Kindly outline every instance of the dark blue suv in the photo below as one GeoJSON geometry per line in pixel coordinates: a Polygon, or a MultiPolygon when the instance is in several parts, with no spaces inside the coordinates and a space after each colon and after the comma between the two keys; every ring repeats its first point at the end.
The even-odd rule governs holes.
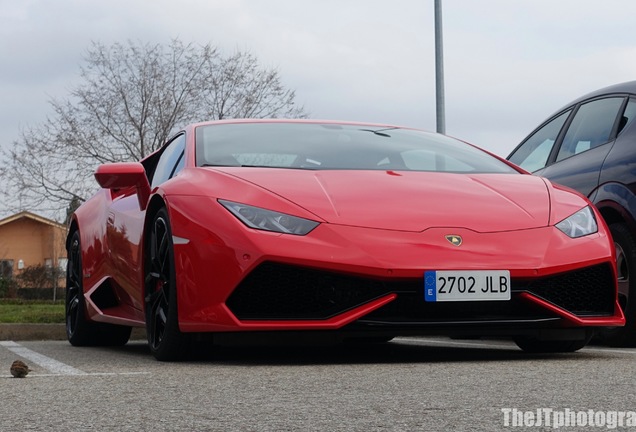
{"type": "Polygon", "coordinates": [[[636,80],[608,87],[588,94],[572,102],[551,116],[516,147],[508,157],[510,161],[533,173],[577,190],[588,197],[599,209],[610,229],[616,247],[619,291],[619,301],[627,319],[626,327],[606,331],[600,336],[612,346],[636,346],[636,121],[636,80]]]}

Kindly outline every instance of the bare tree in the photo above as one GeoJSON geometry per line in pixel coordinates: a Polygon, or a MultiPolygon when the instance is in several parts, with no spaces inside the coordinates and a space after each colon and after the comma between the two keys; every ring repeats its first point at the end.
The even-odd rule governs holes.
{"type": "Polygon", "coordinates": [[[95,189],[92,173],[98,164],[110,162],[137,160],[146,156],[163,144],[176,128],[195,121],[235,118],[307,117],[304,108],[295,102],[295,92],[284,87],[277,69],[263,68],[251,53],[239,52],[225,56],[211,45],[197,46],[174,40],[169,46],[136,43],[116,44],[109,46],[94,42],[87,51],[80,69],[81,84],[71,91],[68,99],[49,101],[54,113],[42,124],[23,129],[19,138],[10,149],[3,151],[4,162],[0,170],[5,196],[13,198],[12,209],[26,208],[53,211],[59,216],[70,202],[84,201],[95,189]]]}

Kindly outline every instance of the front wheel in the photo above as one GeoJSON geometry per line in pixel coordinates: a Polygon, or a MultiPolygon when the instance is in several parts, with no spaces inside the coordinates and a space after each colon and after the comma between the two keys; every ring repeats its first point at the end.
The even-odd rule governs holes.
{"type": "Polygon", "coordinates": [[[623,223],[614,223],[609,226],[614,242],[616,253],[618,285],[618,300],[626,319],[626,323],[624,327],[617,328],[603,331],[600,336],[602,340],[610,346],[625,347],[636,346],[636,242],[633,235],[627,225],[623,223]]]}
{"type": "Polygon", "coordinates": [[[179,329],[177,307],[177,292],[172,235],[167,210],[162,207],[152,219],[147,243],[145,269],[145,308],[147,337],[151,353],[160,361],[172,361],[180,359],[186,350],[188,339],[179,329]]]}
{"type": "Polygon", "coordinates": [[[381,344],[388,343],[395,338],[392,336],[361,336],[359,337],[355,337],[345,338],[344,341],[345,344],[354,345],[362,345],[381,344]]]}

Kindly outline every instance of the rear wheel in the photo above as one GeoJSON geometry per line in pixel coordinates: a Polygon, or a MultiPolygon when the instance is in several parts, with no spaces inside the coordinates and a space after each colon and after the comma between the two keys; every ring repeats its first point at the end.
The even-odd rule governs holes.
{"type": "Polygon", "coordinates": [[[132,331],[132,327],[128,326],[115,325],[111,324],[105,324],[99,323],[100,333],[98,341],[99,345],[108,346],[121,346],[125,345],[128,341],[130,337],[132,331]]]}
{"type": "Polygon", "coordinates": [[[603,331],[600,336],[603,341],[609,345],[626,347],[636,345],[636,242],[633,235],[627,225],[623,223],[614,223],[609,226],[614,242],[616,251],[618,286],[618,300],[626,319],[626,323],[624,327],[617,328],[603,331]]]}
{"type": "Polygon", "coordinates": [[[148,341],[150,349],[155,358],[162,361],[172,361],[180,359],[186,350],[188,343],[187,336],[180,332],[178,324],[176,280],[172,237],[167,210],[163,208],[157,212],[152,221],[147,243],[146,258],[145,297],[146,328],[148,341]]]}
{"type": "Polygon", "coordinates": [[[68,261],[67,261],[66,284],[65,302],[66,332],[68,341],[75,346],[80,346],[95,345],[99,336],[99,329],[95,323],[89,321],[86,316],[86,310],[82,279],[83,277],[79,231],[75,231],[71,237],[67,253],[68,261]]]}
{"type": "Polygon", "coordinates": [[[67,254],[68,259],[67,265],[65,307],[67,340],[74,346],[92,346],[105,345],[114,346],[123,345],[128,342],[132,330],[131,326],[123,326],[92,322],[86,316],[86,302],[83,290],[83,274],[79,231],[75,231],[71,237],[67,254]]]}
{"type": "Polygon", "coordinates": [[[530,353],[565,353],[574,352],[579,350],[586,346],[592,337],[592,333],[590,331],[590,335],[584,339],[580,340],[542,340],[531,337],[522,336],[514,338],[514,342],[524,351],[530,353]]]}

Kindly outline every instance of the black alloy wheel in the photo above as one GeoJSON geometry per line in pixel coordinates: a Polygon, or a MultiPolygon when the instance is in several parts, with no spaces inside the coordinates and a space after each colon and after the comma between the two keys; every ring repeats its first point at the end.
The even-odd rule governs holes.
{"type": "Polygon", "coordinates": [[[145,303],[146,325],[147,336],[150,349],[155,358],[162,361],[172,361],[180,359],[186,351],[188,341],[186,335],[180,332],[178,325],[177,302],[177,292],[172,235],[167,210],[162,207],[154,217],[150,226],[146,252],[145,303]]]}
{"type": "Polygon", "coordinates": [[[93,345],[98,339],[99,330],[95,324],[89,321],[86,317],[86,309],[83,288],[83,281],[82,264],[79,231],[75,231],[71,237],[67,253],[66,291],[65,297],[66,332],[68,341],[75,346],[82,346],[93,345]]]}
{"type": "Polygon", "coordinates": [[[576,340],[542,340],[527,336],[514,337],[514,341],[524,352],[533,353],[569,353],[577,351],[586,346],[595,334],[590,330],[584,339],[576,340]]]}
{"type": "Polygon", "coordinates": [[[627,225],[623,223],[614,223],[609,226],[614,242],[616,252],[618,287],[618,300],[626,319],[626,323],[624,327],[605,330],[600,334],[601,339],[610,346],[623,347],[627,347],[636,346],[636,242],[632,233],[627,225]]]}
{"type": "Polygon", "coordinates": [[[75,231],[71,237],[67,253],[66,293],[65,298],[66,331],[69,342],[75,346],[117,346],[126,344],[129,340],[132,328],[128,326],[91,322],[86,315],[86,303],[83,290],[83,272],[79,230],[75,231]]]}

